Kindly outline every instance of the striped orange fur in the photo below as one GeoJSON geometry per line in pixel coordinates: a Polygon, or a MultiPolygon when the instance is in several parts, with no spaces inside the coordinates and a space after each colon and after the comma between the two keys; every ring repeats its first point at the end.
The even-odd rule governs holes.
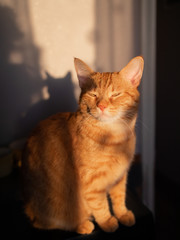
{"type": "Polygon", "coordinates": [[[142,76],[144,62],[142,57],[136,57],[129,62],[120,72],[108,73],[103,73],[95,72],[79,59],[75,58],[75,66],[81,89],[81,93],[79,101],[79,109],[74,113],[59,113],[41,122],[32,133],[27,142],[22,163],[23,188],[25,208],[25,211],[35,227],[46,229],[60,229],[74,231],[83,234],[91,233],[94,229],[93,218],[104,231],[110,232],[115,231],[118,227],[118,221],[128,226],[135,224],[135,218],[132,212],[127,209],[125,204],[126,192],[126,181],[128,172],[134,155],[136,138],[134,130],[137,116],[139,97],[138,87],[142,76]],[[107,197],[108,192],[112,200],[114,214],[111,215],[108,204],[107,197]]]}

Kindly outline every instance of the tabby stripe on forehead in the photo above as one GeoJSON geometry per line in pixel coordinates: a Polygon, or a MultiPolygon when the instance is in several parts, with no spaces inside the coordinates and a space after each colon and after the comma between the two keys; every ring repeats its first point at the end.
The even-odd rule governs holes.
{"type": "Polygon", "coordinates": [[[109,76],[105,87],[107,88],[111,85],[112,79],[112,73],[108,73],[109,76]]]}

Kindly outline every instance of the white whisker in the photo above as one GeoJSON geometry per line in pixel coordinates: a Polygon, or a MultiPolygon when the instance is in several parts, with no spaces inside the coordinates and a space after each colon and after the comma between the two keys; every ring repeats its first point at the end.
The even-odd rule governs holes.
{"type": "Polygon", "coordinates": [[[122,119],[121,120],[128,128],[133,136],[134,136],[134,133],[130,126],[129,126],[127,122],[126,124],[126,121],[122,119]]]}

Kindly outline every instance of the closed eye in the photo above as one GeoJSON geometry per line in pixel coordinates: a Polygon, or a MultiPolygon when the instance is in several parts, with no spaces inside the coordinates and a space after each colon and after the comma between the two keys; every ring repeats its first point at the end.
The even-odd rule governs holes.
{"type": "Polygon", "coordinates": [[[89,92],[88,95],[95,98],[96,96],[97,98],[97,94],[93,92],[89,92]]]}
{"type": "Polygon", "coordinates": [[[110,96],[112,97],[117,97],[121,95],[121,93],[119,92],[117,93],[115,93],[110,96]]]}

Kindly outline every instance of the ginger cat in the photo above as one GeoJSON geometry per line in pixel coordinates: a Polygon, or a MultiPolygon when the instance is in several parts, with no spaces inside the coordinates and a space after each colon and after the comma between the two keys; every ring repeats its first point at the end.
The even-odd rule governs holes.
{"type": "Polygon", "coordinates": [[[59,113],[41,122],[33,132],[27,142],[22,163],[22,169],[24,186],[23,189],[25,205],[25,211],[32,222],[34,227],[45,229],[59,229],[71,231],[75,231],[81,234],[89,234],[94,230],[93,218],[103,230],[109,232],[115,231],[118,227],[118,221],[127,226],[132,226],[135,222],[135,218],[133,212],[127,209],[125,204],[127,175],[134,155],[136,138],[134,129],[136,121],[139,99],[139,93],[137,89],[140,83],[143,71],[144,62],[142,57],[138,56],[130,61],[120,72],[106,73],[95,72],[82,61],[77,58],[74,59],[75,67],[79,81],[81,92],[78,111],[71,113],[59,113]],[[111,198],[113,209],[113,215],[111,215],[107,199],[107,193],[111,198]]]}

